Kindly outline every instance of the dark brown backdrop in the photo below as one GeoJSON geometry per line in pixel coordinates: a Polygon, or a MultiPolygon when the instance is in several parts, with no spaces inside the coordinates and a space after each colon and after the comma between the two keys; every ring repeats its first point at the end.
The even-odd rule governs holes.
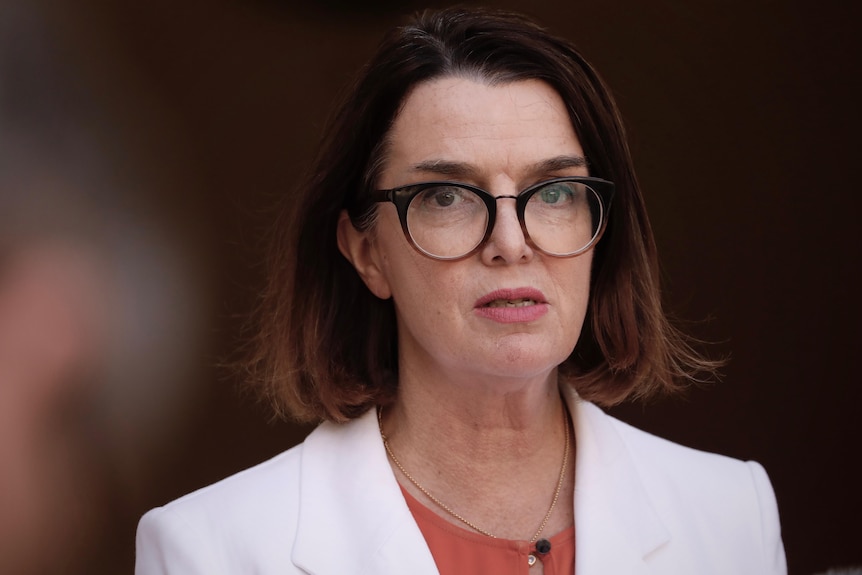
{"type": "MultiPolygon", "coordinates": [[[[506,0],[490,3],[527,12],[572,41],[597,65],[617,95],[625,116],[661,252],[667,302],[680,317],[698,321],[691,329],[733,357],[720,384],[692,391],[685,399],[616,408],[614,413],[648,430],[689,445],[764,463],[777,492],[791,574],[811,574],[837,565],[862,564],[858,460],[860,456],[860,295],[859,106],[859,10],[837,0],[814,6],[804,2],[671,0],[604,2],[506,0]]],[[[131,572],[135,521],[145,510],[261,460],[297,442],[307,430],[267,422],[266,410],[238,391],[238,385],[212,365],[236,344],[237,317],[247,310],[260,280],[260,235],[272,197],[288,189],[308,160],[332,100],[405,6],[331,1],[309,6],[273,0],[156,0],[136,3],[90,0],[52,8],[47,15],[112,134],[120,134],[137,171],[151,184],[144,193],[168,226],[186,230],[206,271],[209,347],[198,359],[202,382],[182,432],[146,457],[147,481],[130,497],[119,484],[113,490],[114,509],[86,572],[131,572]]]]}

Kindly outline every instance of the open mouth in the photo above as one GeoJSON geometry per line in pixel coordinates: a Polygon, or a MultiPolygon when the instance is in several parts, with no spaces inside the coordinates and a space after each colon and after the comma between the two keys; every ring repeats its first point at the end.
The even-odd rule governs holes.
{"type": "Polygon", "coordinates": [[[520,298],[518,299],[500,299],[494,300],[486,304],[485,307],[498,308],[510,308],[531,306],[537,304],[536,300],[528,298],[520,298]]]}
{"type": "Polygon", "coordinates": [[[475,303],[475,308],[520,308],[540,305],[546,303],[546,299],[541,291],[537,289],[529,287],[521,287],[519,288],[508,288],[495,290],[478,299],[475,303]]]}

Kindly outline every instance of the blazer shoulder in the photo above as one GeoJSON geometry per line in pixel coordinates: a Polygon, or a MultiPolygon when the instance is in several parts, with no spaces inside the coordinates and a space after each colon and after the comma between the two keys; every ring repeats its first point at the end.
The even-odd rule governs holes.
{"type": "Polygon", "coordinates": [[[295,531],[299,494],[299,469],[303,446],[300,444],[264,462],[179,498],[163,506],[151,510],[142,517],[138,526],[136,540],[136,575],[150,575],[174,573],[212,575],[253,570],[260,573],[269,573],[265,565],[289,565],[289,547],[283,542],[292,540],[295,531]]]}
{"type": "Polygon", "coordinates": [[[275,493],[289,493],[291,484],[295,487],[304,443],[301,443],[263,462],[238,472],[212,484],[189,493],[165,505],[161,509],[177,512],[200,512],[204,513],[213,508],[222,511],[233,508],[240,509],[255,505],[256,500],[270,504],[275,493]]]}
{"type": "MultiPolygon", "coordinates": [[[[787,573],[777,504],[772,486],[764,468],[756,461],[745,461],[688,447],[654,435],[612,418],[613,424],[626,446],[640,480],[665,523],[678,538],[732,542],[727,548],[739,549],[749,566],[761,565],[759,573],[787,573]]],[[[727,572],[746,572],[736,567],[727,572]]]]}
{"type": "Polygon", "coordinates": [[[661,457],[665,463],[669,461],[678,461],[682,463],[693,462],[694,465],[711,465],[735,467],[743,463],[741,460],[727,456],[690,447],[650,433],[609,415],[607,415],[618,434],[633,451],[648,450],[652,457],[661,457]]]}
{"type": "Polygon", "coordinates": [[[760,464],[689,447],[649,433],[612,417],[613,425],[622,439],[644,483],[656,490],[663,486],[674,491],[679,496],[702,497],[714,497],[719,494],[737,498],[756,497],[761,489],[759,484],[768,480],[760,464]]]}

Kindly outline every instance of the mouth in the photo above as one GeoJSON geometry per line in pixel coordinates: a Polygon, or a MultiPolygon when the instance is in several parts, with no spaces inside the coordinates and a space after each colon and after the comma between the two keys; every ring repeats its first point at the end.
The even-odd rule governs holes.
{"type": "Polygon", "coordinates": [[[507,299],[502,299],[494,300],[481,307],[500,308],[508,308],[523,307],[535,305],[538,303],[536,300],[528,298],[522,298],[513,300],[507,299]]]}
{"type": "Polygon", "coordinates": [[[475,308],[517,308],[533,306],[548,303],[544,295],[540,290],[533,288],[516,288],[514,289],[500,289],[487,294],[475,302],[475,308]]]}

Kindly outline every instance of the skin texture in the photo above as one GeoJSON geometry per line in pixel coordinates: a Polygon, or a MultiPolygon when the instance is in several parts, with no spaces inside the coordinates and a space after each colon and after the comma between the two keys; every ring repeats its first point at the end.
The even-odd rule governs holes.
{"type": "MultiPolygon", "coordinates": [[[[385,414],[384,428],[400,460],[422,484],[475,522],[506,538],[530,539],[547,509],[558,477],[564,444],[563,409],[557,386],[556,369],[576,345],[587,309],[592,251],[573,258],[553,258],[534,250],[526,241],[516,216],[514,199],[499,200],[496,225],[488,242],[474,255],[459,261],[435,261],[416,252],[403,236],[394,204],[380,204],[378,221],[370,231],[358,232],[343,213],[339,226],[339,246],[376,297],[393,299],[397,314],[399,346],[399,399],[385,414]],[[532,295],[537,308],[491,312],[476,305],[498,290],[504,296],[532,295]]],[[[457,180],[483,187],[495,196],[516,195],[531,184],[554,177],[588,175],[583,153],[561,98],[547,85],[535,79],[494,86],[477,79],[446,77],[420,84],[408,95],[389,135],[390,146],[378,187],[388,188],[432,180],[457,180]]],[[[567,484],[545,537],[571,525],[571,496],[573,469],[569,469],[567,484]]]]}

